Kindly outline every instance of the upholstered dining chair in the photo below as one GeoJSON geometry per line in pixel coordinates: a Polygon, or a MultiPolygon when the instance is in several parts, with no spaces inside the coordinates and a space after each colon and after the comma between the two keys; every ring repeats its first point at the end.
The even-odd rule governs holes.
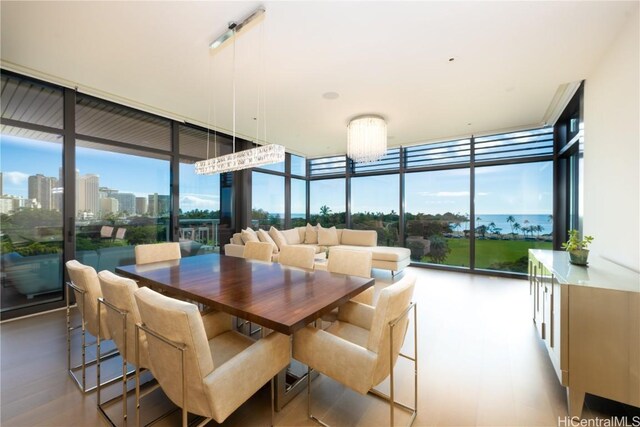
{"type": "MultiPolygon", "coordinates": [[[[117,351],[110,351],[104,354],[100,354],[94,359],[88,361],[86,357],[87,349],[98,342],[87,343],[87,332],[95,337],[99,335],[99,329],[102,329],[101,334],[105,340],[111,340],[103,310],[101,318],[98,313],[99,309],[98,298],[102,297],[102,294],[97,274],[93,267],[82,264],[76,260],[67,261],[66,266],[70,279],[66,286],[67,344],[67,367],[69,373],[81,390],[85,393],[95,390],[97,386],[88,387],[86,380],[86,368],[96,364],[99,358],[106,359],[118,355],[117,351]],[[72,331],[81,329],[81,365],[71,366],[71,351],[72,331]],[[80,326],[71,326],[71,307],[70,294],[71,290],[74,294],[80,317],[80,326]],[[76,377],[79,370],[82,377],[76,377]]],[[[120,379],[120,377],[109,380],[102,385],[109,384],[120,379]]]]}
{"type": "MultiPolygon", "coordinates": [[[[358,276],[366,278],[371,278],[372,260],[372,256],[371,252],[365,251],[360,251],[338,248],[330,249],[327,265],[327,272],[358,276]]],[[[373,305],[374,295],[375,291],[373,286],[352,298],[352,301],[358,302],[369,305],[373,305]]]]}
{"type": "Polygon", "coordinates": [[[272,260],[273,246],[270,242],[246,242],[243,253],[243,258],[248,259],[264,261],[270,262],[272,260]]]}
{"type": "Polygon", "coordinates": [[[315,249],[311,247],[293,246],[287,245],[289,246],[283,246],[279,254],[278,262],[283,265],[301,268],[310,270],[314,269],[315,249]]]}
{"type": "Polygon", "coordinates": [[[136,264],[145,264],[157,262],[176,260],[181,258],[180,245],[178,242],[164,242],[166,243],[144,244],[135,246],[135,260],[136,264]]]}
{"type": "MultiPolygon", "coordinates": [[[[141,322],[140,315],[134,295],[138,288],[136,282],[130,279],[121,277],[107,270],[99,272],[98,277],[103,297],[98,299],[101,309],[99,313],[102,321],[102,312],[106,312],[106,323],[107,329],[118,349],[122,359],[122,390],[123,418],[127,420],[127,389],[128,381],[127,370],[128,364],[136,364],[136,351],[138,351],[139,369],[149,369],[149,361],[146,338],[145,334],[139,334],[137,343],[135,325],[141,322]]],[[[119,397],[101,403],[100,387],[98,387],[97,394],[98,408],[106,418],[110,419],[104,408],[119,397]]],[[[101,328],[98,338],[98,350],[100,347],[100,343],[103,333],[101,328]]],[[[99,379],[101,372],[98,362],[97,371],[99,379]]]]}
{"type": "MultiPolygon", "coordinates": [[[[315,370],[328,376],[361,394],[371,393],[390,401],[390,425],[394,426],[394,409],[396,405],[411,412],[410,425],[415,421],[417,402],[417,319],[415,304],[411,302],[416,280],[414,275],[406,275],[403,279],[381,290],[376,307],[350,301],[340,307],[338,320],[325,330],[307,326],[294,334],[293,345],[293,357],[302,363],[307,365],[310,373],[315,370]],[[414,365],[414,406],[412,407],[395,402],[394,377],[393,369],[399,355],[413,361],[414,365]],[[409,312],[414,309],[414,352],[413,357],[402,354],[401,350],[409,324],[409,312]],[[390,376],[390,396],[372,389],[390,376]]],[[[322,422],[311,414],[311,390],[308,384],[308,414],[311,419],[322,422]]]]}
{"type": "Polygon", "coordinates": [[[271,379],[272,395],[272,425],[274,420],[273,403],[273,377],[290,363],[290,338],[275,331],[257,342],[231,329],[231,316],[221,312],[214,313],[206,329],[197,307],[193,304],[167,297],[148,288],[140,288],[135,294],[142,320],[137,330],[146,333],[152,373],[169,399],[182,409],[182,424],[186,427],[188,411],[206,418],[200,425],[205,425],[211,418],[220,424],[242,404],[271,379]]]}

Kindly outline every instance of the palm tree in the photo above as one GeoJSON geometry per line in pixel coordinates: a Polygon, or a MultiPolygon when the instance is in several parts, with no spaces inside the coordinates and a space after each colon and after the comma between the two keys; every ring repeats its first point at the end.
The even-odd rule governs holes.
{"type": "Polygon", "coordinates": [[[536,225],[535,228],[536,233],[537,231],[537,237],[540,238],[540,234],[544,229],[544,227],[540,225],[536,225]]]}
{"type": "Polygon", "coordinates": [[[506,222],[510,224],[512,231],[511,233],[513,237],[514,232],[514,228],[513,224],[515,223],[515,218],[511,215],[509,215],[506,220],[506,222]]]}
{"type": "Polygon", "coordinates": [[[495,222],[491,221],[487,228],[490,233],[495,233],[496,226],[495,222]]]}
{"type": "Polygon", "coordinates": [[[518,231],[522,229],[521,225],[517,222],[515,222],[512,226],[514,231],[517,234],[518,231]]]}
{"type": "Polygon", "coordinates": [[[320,207],[320,215],[323,216],[328,216],[331,210],[327,205],[324,205],[320,207]]]}

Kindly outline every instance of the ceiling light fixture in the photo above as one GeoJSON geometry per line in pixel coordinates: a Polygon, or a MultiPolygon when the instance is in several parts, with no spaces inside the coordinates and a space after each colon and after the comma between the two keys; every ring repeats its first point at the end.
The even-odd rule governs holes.
{"type": "Polygon", "coordinates": [[[348,136],[347,153],[348,157],[358,163],[362,163],[375,162],[385,155],[387,150],[387,126],[384,118],[378,115],[364,115],[353,118],[349,123],[348,128],[348,136]]]}
{"type": "MultiPolygon", "coordinates": [[[[210,44],[210,49],[214,50],[222,45],[228,39],[233,38],[233,126],[232,137],[233,153],[225,155],[213,157],[206,160],[195,162],[195,173],[201,175],[209,175],[247,169],[274,163],[278,163],[285,160],[285,150],[283,146],[274,144],[269,144],[238,152],[235,151],[236,128],[236,96],[235,73],[235,40],[238,32],[250,22],[254,20],[265,12],[265,9],[261,7],[239,24],[232,22],[228,25],[228,30],[210,44]]],[[[207,154],[209,141],[207,137],[207,154]]]]}

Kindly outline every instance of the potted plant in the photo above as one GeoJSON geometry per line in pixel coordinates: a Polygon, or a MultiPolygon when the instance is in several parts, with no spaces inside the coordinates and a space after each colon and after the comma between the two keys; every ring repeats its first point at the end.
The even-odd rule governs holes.
{"type": "Polygon", "coordinates": [[[583,240],[580,238],[578,230],[571,230],[568,232],[569,236],[569,240],[562,244],[562,248],[569,252],[570,260],[571,264],[586,266],[588,258],[589,251],[586,247],[595,239],[591,236],[584,236],[583,240]]]}

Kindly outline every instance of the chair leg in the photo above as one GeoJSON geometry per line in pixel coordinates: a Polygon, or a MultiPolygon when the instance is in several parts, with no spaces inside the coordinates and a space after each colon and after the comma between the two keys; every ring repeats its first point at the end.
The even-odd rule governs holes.
{"type": "Polygon", "coordinates": [[[312,370],[308,365],[307,374],[307,408],[308,418],[325,427],[330,427],[329,425],[325,423],[321,420],[313,415],[312,416],[311,409],[311,374],[312,370]]]}

